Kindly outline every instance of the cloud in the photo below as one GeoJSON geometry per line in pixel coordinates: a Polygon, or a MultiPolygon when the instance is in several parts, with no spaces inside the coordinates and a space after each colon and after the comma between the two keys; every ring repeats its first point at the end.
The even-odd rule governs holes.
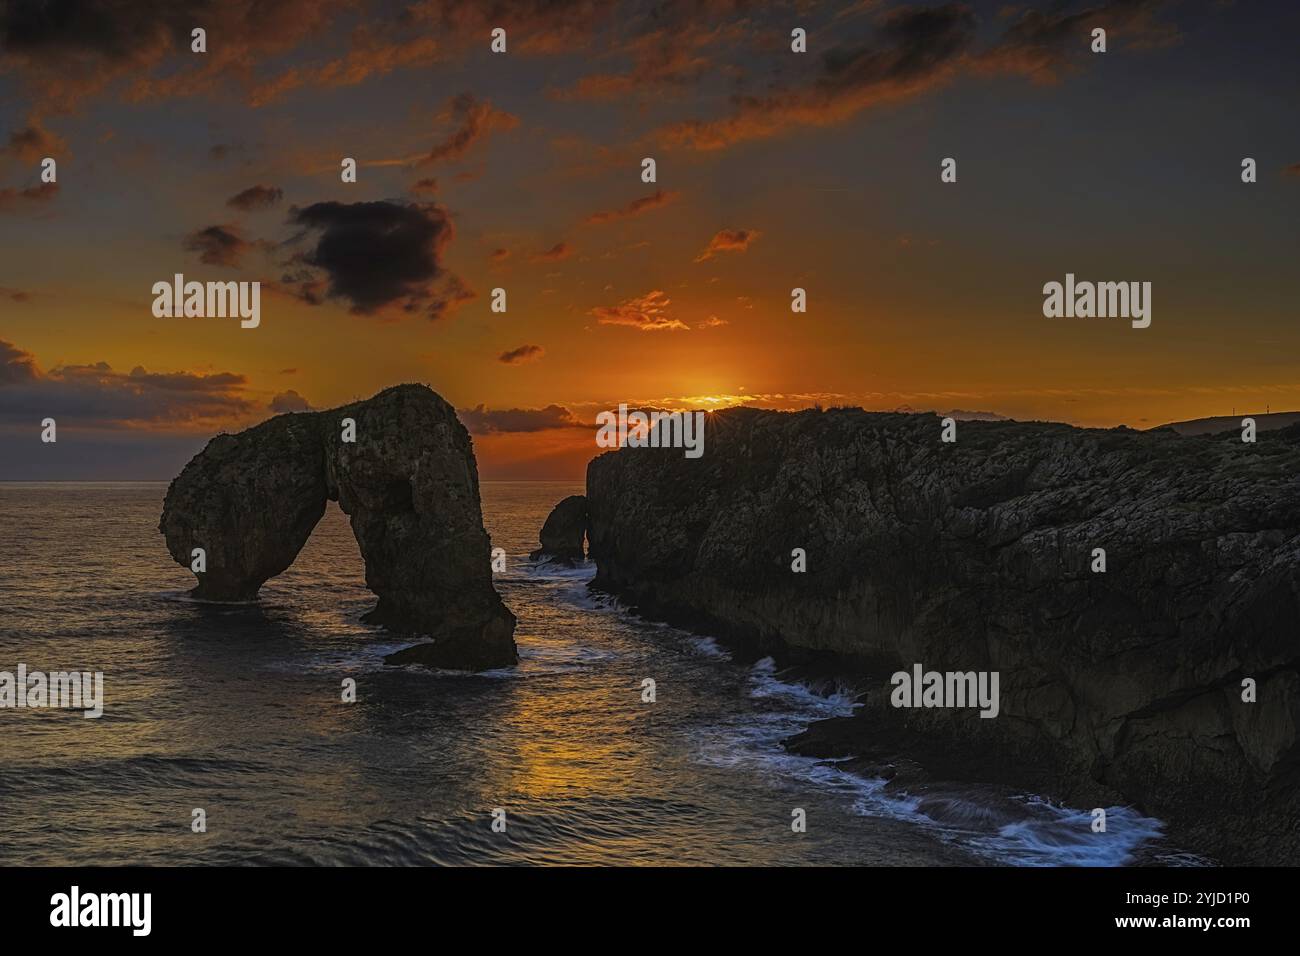
{"type": "Polygon", "coordinates": [[[415,182],[410,188],[410,192],[418,194],[432,194],[438,192],[438,182],[436,178],[423,178],[415,182]]]}
{"type": "Polygon", "coordinates": [[[695,262],[703,262],[712,259],[720,252],[744,252],[762,234],[755,230],[743,229],[724,229],[715,234],[705,249],[695,258],[695,262]]]}
{"type": "Polygon", "coordinates": [[[21,189],[11,188],[0,188],[0,211],[7,211],[31,203],[43,203],[51,201],[57,196],[60,187],[58,183],[43,183],[38,186],[29,187],[21,189]]]}
{"type": "MultiPolygon", "coordinates": [[[[379,201],[344,203],[329,201],[290,210],[290,222],[319,234],[314,249],[298,257],[297,262],[323,273],[328,280],[326,292],[330,297],[346,301],[354,314],[374,315],[395,306],[410,313],[434,301],[433,283],[443,276],[442,255],[455,232],[445,209],[437,205],[379,201]]],[[[310,273],[290,277],[306,300],[319,303],[320,278],[310,273]]],[[[463,302],[466,291],[462,285],[446,292],[430,307],[441,315],[449,304],[463,302]]]]}
{"type": "Polygon", "coordinates": [[[531,344],[527,344],[514,349],[504,352],[498,357],[498,361],[509,365],[520,364],[539,359],[544,355],[545,351],[542,346],[531,344]]]}
{"type": "Polygon", "coordinates": [[[633,217],[652,209],[666,205],[678,198],[681,193],[674,191],[665,192],[661,188],[653,194],[634,200],[622,207],[613,210],[601,211],[592,214],[583,221],[588,224],[601,224],[633,217]]]}
{"type": "Polygon", "coordinates": [[[496,248],[490,255],[490,260],[499,262],[507,259],[510,255],[510,251],[505,248],[496,248]]]}
{"type": "Polygon", "coordinates": [[[690,326],[668,315],[668,308],[672,304],[663,291],[656,290],[613,307],[598,307],[590,310],[589,314],[595,316],[602,325],[625,325],[645,331],[680,330],[688,330],[690,326]]]}
{"type": "Polygon", "coordinates": [[[476,143],[487,138],[491,132],[509,130],[518,125],[518,118],[495,108],[489,102],[477,100],[471,93],[462,93],[448,102],[449,115],[460,124],[447,139],[432,148],[419,162],[424,165],[444,160],[455,160],[460,158],[476,143]]]}
{"type": "Polygon", "coordinates": [[[239,193],[227,200],[226,205],[230,207],[245,211],[249,211],[268,208],[280,202],[283,197],[283,190],[277,187],[260,185],[255,185],[239,193]]]}
{"type": "Polygon", "coordinates": [[[560,261],[569,258],[572,252],[571,248],[567,242],[561,241],[543,252],[537,253],[531,257],[532,261],[560,261]]]}
{"type": "Polygon", "coordinates": [[[8,145],[5,150],[23,163],[34,164],[46,157],[66,152],[66,143],[58,136],[43,128],[38,120],[31,120],[27,126],[10,134],[8,145]]]}
{"type": "Polygon", "coordinates": [[[729,324],[728,320],[721,319],[715,315],[711,315],[704,321],[699,323],[698,327],[703,328],[712,328],[724,326],[729,324]]]}
{"type": "Polygon", "coordinates": [[[360,27],[353,31],[350,39],[351,47],[343,56],[313,66],[293,67],[256,87],[249,94],[250,106],[259,107],[271,102],[290,91],[305,87],[316,89],[355,86],[372,77],[386,75],[398,68],[435,61],[438,45],[433,36],[418,36],[397,40],[386,39],[370,28],[360,27]]]}
{"type": "Polygon", "coordinates": [[[40,374],[33,355],[0,338],[0,386],[35,380],[40,374]]]}
{"type": "Polygon", "coordinates": [[[552,404],[540,409],[529,409],[487,410],[482,403],[471,409],[461,409],[456,412],[471,434],[479,435],[497,433],[529,433],[559,428],[584,428],[588,427],[574,417],[568,409],[560,405],[552,404]]]}
{"type": "Polygon", "coordinates": [[[442,290],[436,295],[428,308],[427,313],[429,319],[435,321],[449,317],[464,304],[477,298],[477,293],[469,287],[456,275],[449,275],[442,290]]]}
{"type": "Polygon", "coordinates": [[[120,80],[133,80],[121,94],[126,99],[207,93],[226,73],[248,77],[259,60],[294,48],[350,6],[349,0],[284,0],[274,3],[245,0],[213,3],[208,0],[84,0],[50,3],[33,0],[12,0],[0,6],[0,60],[24,79],[34,99],[60,110],[70,110],[81,98],[102,93],[120,80]],[[208,53],[198,57],[190,56],[191,30],[201,24],[208,33],[208,53]]]}
{"type": "Polygon", "coordinates": [[[244,256],[254,244],[244,239],[236,227],[228,225],[213,225],[191,232],[183,238],[182,245],[185,250],[199,254],[200,261],[209,265],[237,268],[244,256]]]}
{"type": "Polygon", "coordinates": [[[17,303],[25,303],[31,300],[31,294],[23,290],[4,286],[0,286],[0,297],[7,298],[17,303]]]}
{"type": "Polygon", "coordinates": [[[1059,10],[1048,12],[1032,9],[1025,10],[994,46],[972,57],[976,70],[1024,75],[1038,83],[1055,82],[1061,74],[1075,68],[1079,61],[1090,55],[1091,31],[1098,26],[1106,29],[1108,45],[1120,41],[1134,48],[1149,48],[1167,45],[1179,37],[1175,26],[1158,20],[1155,14],[1162,0],[1112,0],[1097,6],[1074,12],[1059,10]]]}
{"type": "Polygon", "coordinates": [[[614,54],[630,61],[630,67],[622,72],[602,72],[581,77],[572,87],[551,91],[551,95],[561,99],[605,100],[630,94],[657,95],[696,83],[711,70],[716,71],[721,57],[719,51],[705,51],[721,42],[739,39],[750,27],[747,15],[755,7],[751,0],[670,0],[654,4],[648,16],[623,16],[622,23],[629,25],[628,39],[609,42],[614,54]]]}
{"type": "Polygon", "coordinates": [[[1283,172],[1284,175],[1296,177],[1300,177],[1300,163],[1296,163],[1284,167],[1283,172]]]}
{"type": "Polygon", "coordinates": [[[843,122],[868,107],[920,94],[947,79],[974,38],[976,21],[973,12],[962,3],[951,3],[931,8],[899,8],[883,17],[877,42],[857,47],[838,47],[827,52],[822,58],[822,74],[809,86],[761,95],[736,96],[732,115],[716,120],[678,122],[661,131],[668,144],[703,150],[721,149],[739,142],[773,136],[795,125],[825,126],[843,122]]]}
{"type": "Polygon", "coordinates": [[[962,421],[1004,421],[1008,420],[1006,416],[990,411],[971,411],[960,409],[953,409],[945,413],[936,413],[943,417],[951,417],[955,420],[962,421]]]}
{"type": "Polygon", "coordinates": [[[308,401],[295,390],[290,389],[274,396],[269,406],[272,411],[277,414],[289,412],[302,412],[314,410],[308,401]]]}
{"type": "Polygon", "coordinates": [[[246,393],[246,376],[233,373],[151,372],[138,365],[128,373],[117,372],[105,362],[83,365],[64,365],[43,373],[30,353],[9,342],[0,340],[0,424],[36,422],[47,416],[75,427],[120,427],[143,426],[205,427],[247,416],[259,407],[246,393]]]}

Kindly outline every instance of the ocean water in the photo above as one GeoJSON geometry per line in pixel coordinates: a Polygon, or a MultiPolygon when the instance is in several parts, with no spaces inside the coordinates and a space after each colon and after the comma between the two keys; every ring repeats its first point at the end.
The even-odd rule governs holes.
{"type": "Polygon", "coordinates": [[[100,720],[69,710],[0,709],[0,864],[394,864],[1110,865],[1199,862],[1165,843],[1159,823],[1120,806],[1109,809],[1107,840],[1090,839],[1089,814],[1033,797],[960,788],[909,798],[822,761],[785,754],[779,742],[817,718],[852,713],[853,687],[819,693],[784,679],[769,660],[741,665],[711,639],[641,620],[585,587],[595,569],[537,567],[526,560],[550,507],[580,485],[554,482],[484,482],[483,506],[488,532],[510,557],[496,585],[518,619],[519,667],[475,675],[386,667],[382,656],[409,643],[359,621],[374,603],[346,517],[332,504],[292,568],[266,585],[255,604],[219,605],[189,600],[193,577],[171,560],[156,529],[165,483],[0,483],[0,671],[102,670],[105,702],[100,720]],[[641,703],[641,680],[656,681],[657,702],[641,703]],[[344,678],[356,680],[358,701],[341,701],[344,678]],[[492,832],[492,813],[506,810],[506,832],[492,832]],[[807,832],[790,828],[795,809],[806,812],[807,832]],[[196,807],[206,813],[206,833],[190,827],[196,807]]]}

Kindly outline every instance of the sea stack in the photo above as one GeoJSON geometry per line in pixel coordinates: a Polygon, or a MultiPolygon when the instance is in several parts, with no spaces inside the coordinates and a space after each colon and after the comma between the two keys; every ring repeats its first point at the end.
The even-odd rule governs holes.
{"type": "Polygon", "coordinates": [[[1300,425],[1241,442],[1239,433],[1188,439],[1170,430],[1082,429],[1060,424],[960,421],[952,443],[934,414],[873,414],[853,409],[788,413],[735,408],[710,415],[705,456],[695,461],[657,449],[623,449],[596,457],[588,468],[589,551],[598,568],[592,586],[617,594],[645,614],[706,630],[786,660],[832,655],[878,676],[858,716],[839,722],[835,747],[842,753],[867,751],[886,720],[971,756],[1002,780],[1027,767],[1051,770],[1054,795],[1086,808],[1127,801],[1166,821],[1184,839],[1224,862],[1295,863],[1300,851],[1300,696],[1296,629],[1300,616],[1300,425]],[[999,673],[1000,705],[996,719],[983,719],[973,708],[899,709],[890,706],[888,675],[919,663],[942,671],[999,673]]]}
{"type": "Polygon", "coordinates": [[[435,667],[478,670],[513,664],[517,659],[513,635],[515,620],[491,585],[490,543],[482,522],[477,470],[470,437],[450,405],[424,385],[401,385],[386,390],[370,399],[326,411],[283,414],[237,434],[217,435],[169,486],[159,528],[175,561],[192,570],[195,549],[203,549],[205,569],[196,573],[195,597],[220,601],[252,600],[264,582],[290,566],[331,500],[337,501],[349,520],[365,565],[366,583],[379,600],[366,619],[397,632],[428,637],[429,641],[390,655],[391,663],[419,663],[435,667]]]}
{"type": "Polygon", "coordinates": [[[587,501],[584,495],[573,495],[561,500],[553,509],[547,518],[539,534],[540,548],[532,552],[530,556],[533,560],[551,560],[570,563],[584,561],[584,539],[587,529],[587,501]]]}

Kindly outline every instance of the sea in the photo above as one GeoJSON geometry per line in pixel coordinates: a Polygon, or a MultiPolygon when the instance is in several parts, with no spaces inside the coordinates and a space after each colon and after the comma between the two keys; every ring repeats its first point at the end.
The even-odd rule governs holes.
{"type": "Polygon", "coordinates": [[[910,796],[821,760],[787,754],[780,742],[821,718],[852,714],[859,688],[831,681],[811,687],[783,674],[770,659],[740,662],[713,638],[640,619],[614,599],[588,590],[594,566],[558,567],[528,561],[540,527],[556,501],[583,488],[575,482],[488,482],[481,486],[485,526],[508,560],[495,585],[518,619],[519,665],[475,674],[386,666],[383,656],[412,642],[360,621],[374,603],[346,516],[332,503],[292,567],[266,584],[255,603],[223,604],[192,600],[193,575],[172,560],[157,529],[166,483],[0,483],[0,672],[103,672],[103,715],[93,720],[72,709],[0,707],[0,865],[620,865],[1115,866],[1207,863],[1167,843],[1161,822],[1123,806],[1108,807],[1106,839],[1091,834],[1092,809],[1062,806],[1035,795],[965,786],[910,796]],[[653,680],[654,702],[644,700],[645,680],[653,680]]]}

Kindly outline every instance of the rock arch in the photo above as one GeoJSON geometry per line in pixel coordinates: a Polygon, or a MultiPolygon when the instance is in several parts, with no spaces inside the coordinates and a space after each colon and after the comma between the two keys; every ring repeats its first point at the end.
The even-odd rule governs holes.
{"type": "Polygon", "coordinates": [[[396,653],[389,661],[474,670],[507,665],[517,660],[513,636],[515,620],[491,585],[490,541],[483,527],[476,464],[469,435],[450,405],[424,385],[401,385],[386,390],[370,399],[326,411],[283,414],[237,434],[220,434],[190,461],[168,489],[159,526],[174,560],[190,569],[193,548],[204,548],[207,565],[192,593],[210,601],[253,600],[264,582],[290,567],[332,499],[347,513],[365,565],[366,584],[379,598],[366,620],[397,631],[424,634],[433,640],[396,653]],[[344,417],[356,420],[356,442],[342,441],[344,417]]]}

